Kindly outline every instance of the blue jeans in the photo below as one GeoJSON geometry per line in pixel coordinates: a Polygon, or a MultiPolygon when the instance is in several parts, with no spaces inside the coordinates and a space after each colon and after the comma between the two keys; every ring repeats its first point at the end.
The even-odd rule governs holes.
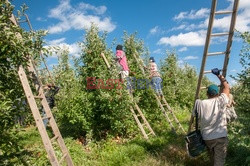
{"type": "Polygon", "coordinates": [[[131,91],[134,89],[135,89],[135,84],[136,78],[134,77],[128,77],[124,78],[126,79],[126,85],[128,90],[131,91]]]}
{"type": "Polygon", "coordinates": [[[151,85],[152,87],[155,91],[158,96],[159,96],[163,95],[162,88],[162,81],[161,77],[152,77],[151,85]]]}
{"type": "MultiPolygon", "coordinates": [[[[43,119],[43,121],[45,128],[46,128],[49,120],[47,119],[43,119]]],[[[42,118],[47,117],[46,113],[43,107],[42,112],[42,118]]]]}

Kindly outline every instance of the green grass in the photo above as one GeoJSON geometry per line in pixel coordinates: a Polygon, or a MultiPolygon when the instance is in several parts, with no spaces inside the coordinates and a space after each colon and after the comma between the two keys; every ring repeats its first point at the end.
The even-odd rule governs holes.
{"type": "MultiPolygon", "coordinates": [[[[193,159],[187,155],[184,140],[184,135],[179,133],[175,134],[168,129],[162,129],[162,133],[157,133],[157,137],[152,137],[148,140],[138,137],[133,139],[113,138],[97,142],[89,142],[85,147],[77,140],[70,138],[64,138],[65,143],[69,150],[74,163],[77,166],[85,165],[88,166],[132,166],[153,166],[182,165],[192,166],[193,165],[209,165],[209,160],[208,156],[205,152],[197,158],[193,159]]],[[[228,156],[225,164],[229,166],[238,165],[248,165],[250,158],[250,146],[249,127],[249,116],[240,115],[238,121],[230,126],[228,156]]],[[[18,158],[12,160],[13,165],[49,165],[46,153],[39,134],[35,126],[31,126],[20,131],[18,135],[19,139],[19,143],[23,148],[18,158]]],[[[188,111],[177,111],[177,115],[181,123],[187,123],[190,115],[188,111]],[[183,118],[184,115],[187,118],[183,118]]],[[[59,159],[62,155],[57,147],[55,152],[59,159]]],[[[186,130],[188,125],[183,125],[186,130]]]]}

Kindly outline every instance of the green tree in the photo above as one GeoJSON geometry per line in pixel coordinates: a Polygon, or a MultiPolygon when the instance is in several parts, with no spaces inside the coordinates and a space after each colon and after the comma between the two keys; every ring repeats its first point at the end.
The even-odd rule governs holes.
{"type": "Polygon", "coordinates": [[[250,153],[249,146],[250,140],[249,135],[250,131],[249,127],[250,115],[250,92],[249,87],[250,81],[249,74],[250,70],[249,66],[250,54],[249,55],[250,47],[250,32],[240,33],[240,36],[243,40],[243,45],[240,54],[240,62],[243,68],[241,72],[238,73],[236,77],[232,77],[237,81],[237,84],[232,87],[231,92],[233,95],[236,103],[235,108],[238,118],[234,123],[229,125],[229,136],[230,142],[229,140],[228,155],[228,165],[248,165],[250,160],[250,153]]]}
{"type": "Polygon", "coordinates": [[[143,40],[137,38],[136,33],[129,35],[125,32],[123,37],[124,45],[124,50],[126,54],[128,60],[128,64],[130,69],[130,76],[135,78],[135,82],[134,80],[135,89],[133,93],[134,99],[137,103],[143,112],[146,118],[149,122],[151,126],[156,133],[157,134],[161,134],[163,130],[164,130],[168,129],[168,125],[157,103],[157,101],[154,95],[154,91],[151,87],[149,75],[149,70],[143,68],[148,65],[149,59],[149,54],[147,49],[144,45],[144,44],[143,40]]]}
{"type": "Polygon", "coordinates": [[[16,132],[17,134],[15,119],[24,113],[28,114],[26,107],[23,103],[25,100],[23,89],[20,82],[17,72],[20,65],[26,67],[30,54],[34,58],[38,56],[41,49],[41,41],[44,34],[42,31],[30,33],[26,32],[18,26],[13,24],[10,19],[12,15],[14,8],[11,4],[6,1],[1,1],[0,4],[0,57],[0,120],[0,163],[8,164],[10,162],[17,156],[20,150],[17,139],[16,132]]]}
{"type": "Polygon", "coordinates": [[[86,91],[82,91],[82,84],[78,78],[75,73],[75,69],[70,65],[69,58],[69,51],[62,49],[58,56],[58,65],[53,69],[52,74],[55,81],[56,86],[60,88],[59,92],[56,96],[56,108],[52,110],[55,113],[57,121],[61,128],[63,134],[76,138],[78,138],[81,136],[85,136],[90,129],[90,124],[91,114],[88,100],[86,95],[86,91]]]}
{"type": "Polygon", "coordinates": [[[131,114],[129,110],[130,101],[125,87],[118,89],[118,83],[115,82],[119,80],[118,72],[115,66],[113,58],[113,54],[111,50],[107,48],[105,40],[106,40],[106,33],[100,34],[97,28],[93,24],[90,29],[86,33],[84,41],[82,43],[82,52],[80,58],[80,64],[84,65],[80,69],[79,73],[82,84],[82,90],[85,90],[88,101],[89,108],[92,116],[91,121],[91,129],[95,138],[104,138],[107,134],[116,135],[125,135],[130,133],[134,131],[134,121],[131,114]],[[100,53],[104,53],[109,63],[112,65],[110,69],[108,69],[100,53]],[[86,80],[93,77],[93,84],[96,88],[92,89],[86,86],[90,83],[86,80]]]}
{"type": "Polygon", "coordinates": [[[243,40],[243,45],[240,54],[240,64],[241,64],[243,68],[241,72],[236,75],[238,76],[234,77],[233,77],[238,83],[234,86],[232,90],[237,104],[237,109],[241,111],[250,112],[250,66],[250,33],[248,32],[244,32],[246,33],[241,33],[240,36],[243,40]]]}
{"type": "MultiPolygon", "coordinates": [[[[161,70],[163,81],[163,89],[164,93],[168,99],[168,101],[171,105],[175,106],[179,106],[183,108],[185,108],[192,109],[194,102],[197,84],[198,79],[197,74],[195,68],[187,64],[182,65],[181,67],[178,63],[178,56],[175,52],[171,52],[167,51],[167,56],[161,64],[161,70]]],[[[202,81],[202,86],[207,86],[212,83],[209,81],[207,77],[204,77],[202,81]]],[[[206,98],[206,93],[205,91],[201,91],[200,98],[206,98]]]]}

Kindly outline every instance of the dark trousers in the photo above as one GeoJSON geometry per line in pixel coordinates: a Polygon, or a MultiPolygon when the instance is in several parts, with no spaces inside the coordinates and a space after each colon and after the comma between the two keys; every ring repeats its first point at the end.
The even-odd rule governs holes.
{"type": "Polygon", "coordinates": [[[210,157],[211,162],[213,166],[222,166],[224,165],[227,151],[228,139],[227,137],[221,137],[223,138],[219,138],[211,140],[205,140],[205,142],[207,146],[210,157]]]}

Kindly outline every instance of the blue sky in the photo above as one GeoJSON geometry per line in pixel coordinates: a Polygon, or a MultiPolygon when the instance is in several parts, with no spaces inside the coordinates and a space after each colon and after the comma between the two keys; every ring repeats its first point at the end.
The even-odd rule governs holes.
{"type": "MultiPolygon", "coordinates": [[[[29,8],[27,12],[34,30],[45,29],[49,31],[46,41],[48,45],[56,45],[62,47],[68,47],[71,55],[77,55],[80,49],[76,43],[83,40],[84,28],[88,28],[93,21],[97,25],[101,31],[108,31],[107,43],[110,45],[114,38],[121,44],[124,30],[130,33],[138,32],[138,37],[144,40],[145,46],[149,48],[150,56],[154,56],[158,63],[166,57],[165,50],[176,50],[179,57],[179,65],[186,63],[193,66],[199,71],[201,63],[207,29],[207,25],[211,6],[211,1],[205,0],[191,0],[187,1],[165,0],[145,0],[141,1],[129,0],[124,1],[118,0],[85,0],[81,1],[77,0],[55,0],[51,1],[39,0],[34,1],[28,0],[13,0],[12,4],[18,9],[24,2],[29,8]]],[[[236,29],[242,32],[250,30],[250,0],[240,0],[239,12],[236,24],[236,29]]],[[[240,71],[241,67],[239,63],[239,54],[242,44],[239,39],[234,38],[228,70],[228,74],[234,75],[240,71]]],[[[225,15],[217,17],[214,23],[214,32],[228,32],[230,21],[230,15],[225,15]]],[[[225,51],[226,45],[226,38],[217,39],[211,41],[210,52],[225,51]]],[[[208,70],[215,67],[222,68],[223,64],[223,56],[215,56],[208,59],[205,69],[208,70]]],[[[218,0],[217,10],[228,10],[232,9],[232,0],[218,0]]],[[[50,57],[47,65],[52,66],[57,64],[57,57],[50,57]]],[[[208,77],[212,80],[216,80],[213,75],[208,77]]],[[[26,29],[27,25],[21,24],[26,29]]],[[[234,83],[229,77],[230,83],[234,83]]]]}

